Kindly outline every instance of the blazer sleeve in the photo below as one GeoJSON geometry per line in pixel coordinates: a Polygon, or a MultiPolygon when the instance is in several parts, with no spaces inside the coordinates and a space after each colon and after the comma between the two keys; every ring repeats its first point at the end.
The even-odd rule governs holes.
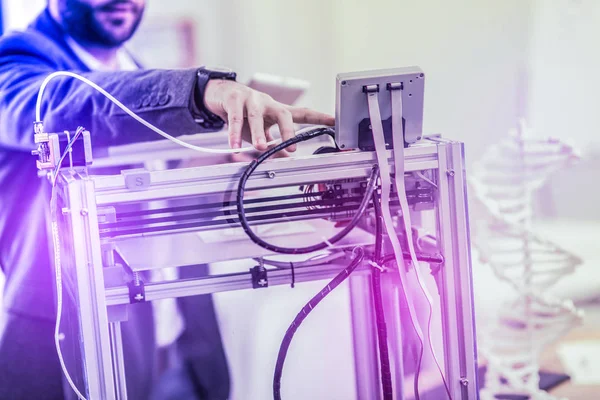
{"type": "MultiPolygon", "coordinates": [[[[33,137],[33,123],[35,119],[35,105],[40,87],[44,79],[53,72],[66,69],[68,65],[63,51],[53,42],[44,36],[33,32],[22,32],[3,39],[0,43],[0,146],[14,150],[29,151],[34,148],[33,137]]],[[[91,72],[70,69],[100,86],[145,120],[175,136],[207,131],[195,122],[190,105],[197,78],[195,69],[179,70],[151,70],[104,72],[91,72]]],[[[94,146],[106,146],[159,139],[159,135],[137,122],[95,89],[80,81],[70,77],[56,77],[48,85],[44,93],[41,108],[41,114],[46,132],[73,130],[82,125],[91,132],[94,146]]]]}

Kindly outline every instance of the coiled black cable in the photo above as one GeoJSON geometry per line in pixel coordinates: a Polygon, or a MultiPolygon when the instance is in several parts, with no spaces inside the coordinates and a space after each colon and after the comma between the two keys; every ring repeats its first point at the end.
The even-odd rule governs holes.
{"type": "Polygon", "coordinates": [[[273,396],[275,400],[281,400],[281,381],[284,363],[289,348],[294,335],[304,320],[317,305],[333,290],[346,279],[350,276],[350,275],[362,261],[364,257],[364,251],[360,246],[354,249],[356,255],[349,266],[339,273],[315,296],[303,307],[287,330],[280,347],[276,364],[273,381],[273,396]]]}
{"type": "Polygon", "coordinates": [[[358,224],[366,209],[375,187],[379,173],[379,169],[377,165],[373,166],[364,197],[355,215],[348,225],[341,231],[328,240],[314,245],[300,248],[289,248],[277,246],[269,243],[261,239],[251,230],[245,213],[243,201],[244,197],[246,182],[259,165],[272,155],[294,144],[308,140],[326,134],[331,134],[334,132],[329,128],[317,128],[317,129],[300,134],[272,148],[264,153],[255,160],[253,160],[243,173],[239,181],[236,200],[238,216],[241,225],[248,237],[256,244],[268,250],[279,253],[288,254],[305,254],[310,253],[324,249],[335,243],[345,237],[358,224]]]}
{"type": "Polygon", "coordinates": [[[393,391],[391,371],[387,340],[387,330],[382,298],[381,279],[381,271],[378,267],[382,265],[383,239],[383,223],[380,203],[378,194],[375,190],[372,195],[376,220],[375,245],[373,262],[378,265],[372,267],[372,285],[378,340],[381,380],[384,400],[393,400],[393,391]]]}

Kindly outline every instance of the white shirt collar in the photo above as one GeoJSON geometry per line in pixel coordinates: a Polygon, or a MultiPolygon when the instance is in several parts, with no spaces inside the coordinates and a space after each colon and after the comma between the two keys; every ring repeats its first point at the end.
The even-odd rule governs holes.
{"type": "MultiPolygon", "coordinates": [[[[69,36],[65,36],[66,42],[79,59],[92,71],[112,71],[116,69],[111,66],[108,66],[96,58],[86,50],[72,38],[69,36]]],[[[126,71],[131,71],[139,69],[134,60],[124,48],[120,48],[117,52],[117,63],[118,65],[117,70],[126,71]]]]}

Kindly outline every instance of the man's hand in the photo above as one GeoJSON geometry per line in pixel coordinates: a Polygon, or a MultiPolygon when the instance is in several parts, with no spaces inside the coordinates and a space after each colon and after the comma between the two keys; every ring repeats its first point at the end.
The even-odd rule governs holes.
{"type": "MultiPolygon", "coordinates": [[[[282,140],[286,140],[295,136],[294,123],[326,125],[331,126],[335,123],[334,117],[307,109],[285,105],[274,100],[270,96],[233,81],[223,80],[210,80],[207,85],[204,94],[204,103],[208,110],[228,122],[229,141],[231,148],[240,148],[242,138],[252,143],[255,148],[262,151],[267,149],[267,143],[272,140],[269,130],[273,125],[277,124],[281,133],[282,140]]],[[[287,151],[295,151],[295,145],[287,147],[287,151]]]]}

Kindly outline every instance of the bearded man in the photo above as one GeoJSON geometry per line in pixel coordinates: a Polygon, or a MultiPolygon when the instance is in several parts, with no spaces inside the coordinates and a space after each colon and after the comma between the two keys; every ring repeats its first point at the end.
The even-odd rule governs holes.
{"type": "MultiPolygon", "coordinates": [[[[47,7],[24,32],[12,33],[0,38],[0,266],[6,277],[3,309],[0,314],[0,399],[64,399],[63,379],[53,339],[56,314],[53,271],[46,217],[51,193],[48,182],[37,177],[35,162],[32,156],[36,97],[42,81],[54,71],[73,71],[100,85],[147,121],[175,135],[218,130],[227,125],[230,147],[240,148],[243,136],[259,150],[266,150],[269,126],[277,124],[284,140],[294,135],[294,123],[334,124],[332,117],[312,111],[283,105],[268,96],[235,82],[233,73],[201,68],[182,70],[144,70],[122,46],[134,33],[142,18],[146,0],[48,0],[47,7]]],[[[130,399],[164,398],[225,399],[229,396],[229,375],[211,296],[197,296],[183,299],[178,304],[186,325],[173,338],[179,360],[179,374],[170,380],[175,391],[156,389],[157,373],[155,355],[156,341],[152,309],[149,304],[135,305],[123,329],[128,394],[130,399]]],[[[43,122],[47,133],[84,126],[91,132],[94,148],[158,139],[156,134],[134,121],[94,89],[70,78],[60,77],[49,83],[42,104],[43,122]]]]}

